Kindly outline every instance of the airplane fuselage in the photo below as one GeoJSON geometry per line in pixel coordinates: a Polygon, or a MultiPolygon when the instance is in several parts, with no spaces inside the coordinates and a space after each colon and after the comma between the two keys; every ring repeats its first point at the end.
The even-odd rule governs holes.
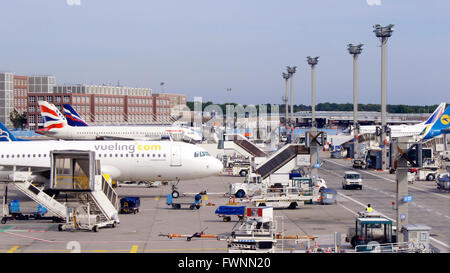
{"type": "Polygon", "coordinates": [[[95,151],[96,157],[101,163],[102,172],[111,175],[113,180],[124,181],[170,181],[200,178],[215,175],[222,170],[222,162],[212,157],[202,148],[194,145],[181,142],[163,141],[31,141],[27,142],[1,142],[0,147],[0,166],[22,166],[50,168],[50,150],[86,150],[95,151]]]}

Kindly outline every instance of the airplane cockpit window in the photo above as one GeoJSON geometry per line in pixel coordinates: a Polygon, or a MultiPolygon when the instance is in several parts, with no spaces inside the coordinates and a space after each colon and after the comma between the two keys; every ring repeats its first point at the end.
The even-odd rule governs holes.
{"type": "Polygon", "coordinates": [[[194,153],[194,157],[202,157],[209,156],[211,155],[207,152],[201,151],[200,152],[196,152],[194,153]]]}

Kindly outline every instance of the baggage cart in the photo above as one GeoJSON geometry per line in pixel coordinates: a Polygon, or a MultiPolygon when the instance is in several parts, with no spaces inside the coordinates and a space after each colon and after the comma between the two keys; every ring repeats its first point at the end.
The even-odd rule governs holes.
{"type": "Polygon", "coordinates": [[[120,213],[125,214],[131,213],[135,214],[139,212],[140,202],[140,198],[138,197],[124,197],[120,199],[120,203],[121,207],[120,209],[120,213]]]}
{"type": "Polygon", "coordinates": [[[244,217],[245,213],[245,206],[220,206],[216,209],[215,214],[216,214],[220,217],[223,217],[223,221],[226,222],[232,221],[231,220],[231,216],[235,215],[236,216],[238,217],[239,221],[242,221],[244,217]]]}
{"type": "Polygon", "coordinates": [[[187,206],[192,210],[196,209],[200,209],[200,208],[202,201],[202,195],[200,194],[195,195],[194,198],[187,196],[175,198],[173,198],[171,194],[168,194],[166,198],[166,204],[172,207],[172,208],[179,209],[183,206],[187,206]]]}

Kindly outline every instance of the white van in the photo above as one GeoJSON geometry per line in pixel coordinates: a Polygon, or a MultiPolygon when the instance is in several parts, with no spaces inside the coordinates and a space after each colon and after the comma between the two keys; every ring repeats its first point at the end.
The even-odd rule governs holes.
{"type": "Polygon", "coordinates": [[[344,178],[342,183],[342,187],[343,189],[352,188],[357,188],[362,189],[362,180],[361,176],[358,172],[348,171],[346,173],[345,171],[344,178]]]}

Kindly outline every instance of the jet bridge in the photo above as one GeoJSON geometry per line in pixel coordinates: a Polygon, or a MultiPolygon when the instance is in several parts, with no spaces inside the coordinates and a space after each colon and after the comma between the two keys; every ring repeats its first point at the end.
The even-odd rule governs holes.
{"type": "Polygon", "coordinates": [[[100,161],[95,159],[95,152],[91,151],[66,150],[54,151],[50,152],[51,160],[50,189],[63,193],[69,196],[67,207],[76,207],[77,204],[89,204],[87,213],[88,217],[94,216],[94,226],[101,227],[107,225],[115,226],[116,223],[119,223],[118,212],[119,203],[117,194],[112,187],[111,182],[108,175],[102,175],[100,161]]]}

